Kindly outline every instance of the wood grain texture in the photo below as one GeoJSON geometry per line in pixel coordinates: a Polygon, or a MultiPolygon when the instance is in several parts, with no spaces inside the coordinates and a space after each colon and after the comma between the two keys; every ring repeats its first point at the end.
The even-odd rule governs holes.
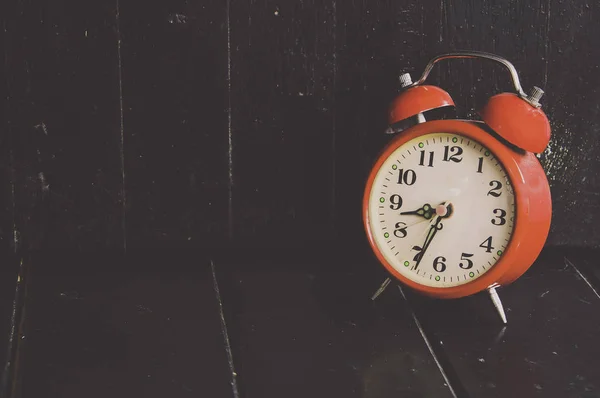
{"type": "Polygon", "coordinates": [[[600,51],[594,39],[600,34],[600,28],[596,21],[600,11],[600,4],[586,1],[563,2],[553,0],[548,3],[549,20],[547,49],[548,57],[547,67],[548,95],[546,110],[550,117],[553,133],[553,138],[541,161],[547,168],[554,196],[554,219],[549,244],[573,246],[600,247],[600,230],[593,227],[600,216],[600,145],[598,138],[600,131],[600,108],[597,103],[600,98],[600,79],[597,65],[600,58],[600,51]]]}
{"type": "Polygon", "coordinates": [[[228,168],[227,107],[227,50],[226,1],[161,1],[149,3],[144,1],[121,2],[120,19],[122,66],[124,134],[124,169],[127,207],[126,222],[128,249],[193,246],[203,245],[210,246],[207,242],[223,242],[227,235],[228,168]]]}
{"type": "MultiPolygon", "coordinates": [[[[9,103],[9,96],[4,94],[0,100],[0,253],[9,252],[14,245],[14,208],[13,179],[12,157],[13,153],[10,130],[10,121],[8,109],[9,103]]],[[[9,84],[7,76],[7,60],[9,56],[8,35],[6,31],[7,25],[9,23],[5,7],[1,7],[0,20],[0,43],[4,43],[4,50],[0,54],[0,76],[2,76],[0,83],[0,92],[7,93],[9,84]]]]}
{"type": "Polygon", "coordinates": [[[335,150],[336,179],[333,183],[336,191],[336,225],[338,236],[358,247],[366,244],[361,218],[362,196],[369,170],[377,154],[391,137],[383,133],[387,127],[387,113],[390,102],[399,91],[398,75],[404,72],[412,72],[436,45],[440,35],[430,27],[438,24],[437,9],[431,10],[431,5],[411,2],[373,2],[346,1],[337,3],[337,60],[338,64],[336,86],[335,119],[337,134],[335,150]]]}
{"type": "Polygon", "coordinates": [[[15,177],[15,192],[17,208],[17,226],[26,248],[107,248],[120,247],[122,243],[120,194],[122,186],[118,145],[119,129],[117,41],[115,29],[115,3],[60,1],[51,3],[25,2],[12,3],[7,24],[9,52],[7,78],[10,83],[8,94],[15,177]]]}
{"type": "Polygon", "coordinates": [[[20,397],[101,397],[114,396],[175,397],[206,396],[222,398],[233,397],[219,322],[219,315],[209,263],[179,255],[159,256],[101,256],[45,255],[32,259],[25,327],[21,337],[24,343],[18,361],[20,380],[20,397]]]}
{"type": "Polygon", "coordinates": [[[600,388],[597,375],[600,371],[600,351],[596,337],[600,329],[600,298],[580,276],[576,269],[564,261],[564,252],[553,249],[544,251],[532,269],[515,283],[498,290],[508,317],[508,325],[502,324],[486,293],[457,300],[433,300],[411,295],[410,299],[430,339],[437,342],[449,360],[448,366],[456,373],[468,396],[502,397],[513,396],[525,397],[540,394],[546,397],[596,397],[600,388]]]}
{"type": "Polygon", "coordinates": [[[334,141],[339,137],[333,120],[334,86],[337,65],[335,49],[336,38],[335,1],[281,2],[262,0],[253,2],[232,2],[230,12],[231,40],[231,104],[233,147],[233,196],[234,238],[244,245],[252,245],[252,241],[273,246],[295,247],[328,238],[333,230],[333,173],[334,141]]]}
{"type": "Polygon", "coordinates": [[[284,390],[286,397],[361,397],[380,398],[393,396],[408,397],[452,397],[451,393],[397,289],[390,289],[384,297],[375,302],[370,301],[371,290],[380,280],[372,278],[373,273],[353,272],[328,272],[328,265],[320,260],[305,263],[302,269],[291,271],[285,261],[265,262],[259,272],[241,261],[236,263],[216,264],[230,272],[221,276],[220,281],[241,395],[245,397],[279,397],[284,390]]]}
{"type": "MultiPolygon", "coordinates": [[[[440,53],[460,49],[489,51],[504,56],[516,66],[526,91],[536,84],[547,91],[542,101],[553,128],[552,141],[539,160],[547,170],[553,194],[554,214],[548,245],[600,247],[600,234],[592,225],[600,214],[600,198],[596,61],[600,58],[596,44],[598,6],[583,0],[568,2],[550,0],[495,2],[404,1],[367,3],[361,1],[293,2],[254,1],[144,2],[101,3],[63,0],[51,3],[10,1],[3,5],[5,116],[1,163],[3,172],[0,205],[0,247],[8,248],[16,240],[29,248],[109,249],[163,247],[282,247],[309,248],[316,244],[342,244],[361,251],[367,245],[360,219],[360,205],[365,179],[374,158],[390,137],[385,135],[387,105],[399,90],[397,76],[404,71],[419,75],[429,59],[440,53]]],[[[505,69],[492,63],[466,60],[438,64],[429,81],[448,90],[458,104],[458,117],[473,117],[491,94],[512,89],[505,69]]]]}
{"type": "Polygon", "coordinates": [[[1,365],[0,370],[0,396],[4,397],[7,396],[8,391],[12,390],[15,371],[14,364],[20,343],[19,334],[21,322],[23,314],[24,292],[24,288],[23,277],[18,280],[18,276],[20,269],[20,258],[12,253],[0,253],[0,361],[1,365]]]}

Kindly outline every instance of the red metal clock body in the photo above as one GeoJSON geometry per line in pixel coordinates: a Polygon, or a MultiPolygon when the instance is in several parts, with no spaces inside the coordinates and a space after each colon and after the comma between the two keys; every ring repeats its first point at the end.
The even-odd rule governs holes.
{"type": "Polygon", "coordinates": [[[535,155],[529,152],[518,152],[506,146],[478,125],[467,121],[441,120],[419,124],[397,136],[384,150],[380,155],[372,169],[365,189],[363,203],[363,219],[369,241],[376,256],[391,274],[407,285],[423,293],[442,298],[454,298],[470,295],[486,289],[493,284],[504,285],[511,283],[523,274],[533,263],[543,248],[549,231],[552,211],[550,190],[545,173],[535,155]],[[383,255],[379,246],[375,243],[370,219],[369,206],[374,180],[382,165],[393,152],[409,141],[429,133],[441,133],[452,133],[469,138],[482,144],[491,151],[504,167],[512,184],[515,197],[515,215],[514,228],[509,242],[500,259],[487,273],[467,284],[454,287],[432,287],[421,284],[400,274],[383,255]]]}
{"type": "Polygon", "coordinates": [[[485,53],[463,52],[436,57],[429,64],[420,80],[414,84],[403,75],[404,91],[392,102],[389,125],[411,126],[398,133],[379,154],[373,165],[366,184],[363,200],[363,220],[367,238],[376,257],[394,278],[420,293],[439,298],[456,298],[466,296],[512,283],[530,268],[543,248],[550,229],[552,210],[551,193],[546,175],[534,152],[544,151],[550,137],[549,123],[538,102],[543,92],[537,88],[528,96],[522,91],[516,72],[509,62],[499,57],[485,53]],[[455,120],[426,120],[423,113],[432,109],[454,105],[449,95],[438,87],[422,85],[433,65],[444,58],[485,58],[500,62],[511,72],[517,93],[506,93],[493,96],[480,112],[483,121],[455,120]]]}

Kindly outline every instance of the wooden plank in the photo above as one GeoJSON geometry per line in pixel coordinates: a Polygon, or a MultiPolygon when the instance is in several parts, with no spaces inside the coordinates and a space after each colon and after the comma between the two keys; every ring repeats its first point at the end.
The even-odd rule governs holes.
{"type": "Polygon", "coordinates": [[[451,368],[457,375],[469,396],[503,397],[512,396],[533,396],[540,393],[545,397],[567,397],[594,396],[600,392],[600,386],[597,382],[600,369],[600,348],[597,343],[597,335],[600,330],[600,299],[580,277],[576,270],[565,263],[560,250],[547,250],[527,273],[513,284],[498,290],[507,314],[508,324],[503,326],[486,293],[457,300],[447,301],[433,300],[411,295],[410,300],[430,339],[439,343],[438,347],[445,352],[451,368]]]}
{"type": "Polygon", "coordinates": [[[251,247],[249,240],[261,245],[290,247],[307,246],[312,242],[331,238],[333,203],[333,167],[334,145],[337,135],[333,121],[334,85],[337,66],[335,36],[335,1],[278,2],[271,0],[261,0],[253,2],[231,2],[230,18],[231,34],[231,96],[233,153],[233,210],[236,241],[251,247]]]}
{"type": "Polygon", "coordinates": [[[21,396],[100,397],[115,396],[182,397],[194,396],[233,397],[225,350],[220,326],[218,305],[215,295],[209,262],[190,259],[169,255],[138,256],[123,258],[112,256],[36,256],[32,263],[27,302],[27,317],[22,338],[25,344],[19,357],[21,396]]]}
{"type": "Polygon", "coordinates": [[[453,397],[399,293],[396,289],[389,290],[374,303],[370,297],[381,281],[371,273],[359,272],[328,272],[325,264],[315,261],[293,271],[289,269],[284,261],[264,263],[257,269],[250,270],[243,260],[237,263],[217,264],[224,270],[219,278],[241,395],[251,397],[330,397],[334,396],[353,397],[422,396],[453,397]]]}
{"type": "Polygon", "coordinates": [[[11,390],[12,384],[12,377],[14,370],[13,365],[16,351],[20,342],[18,338],[23,302],[23,284],[18,282],[18,276],[20,259],[14,253],[10,253],[3,252],[0,256],[0,362],[1,366],[0,375],[0,396],[9,396],[7,392],[11,390]]]}
{"type": "Polygon", "coordinates": [[[120,2],[120,19],[122,64],[125,156],[125,183],[127,195],[127,235],[130,248],[188,246],[208,245],[215,242],[222,242],[227,235],[228,219],[227,44],[226,10],[227,2],[215,0],[193,2],[181,1],[141,1],[120,2]]]}
{"type": "Polygon", "coordinates": [[[553,130],[553,139],[542,160],[549,173],[554,195],[554,207],[552,233],[550,243],[565,246],[579,246],[598,247],[600,240],[600,230],[593,227],[600,214],[600,177],[597,172],[600,168],[600,144],[597,138],[600,127],[598,116],[599,109],[596,103],[600,95],[598,88],[600,80],[594,60],[600,58],[600,51],[594,39],[600,35],[600,28],[596,21],[600,13],[600,4],[583,1],[563,2],[552,0],[549,4],[549,17],[547,44],[547,63],[548,97],[546,108],[550,116],[553,130]]]}
{"type": "Polygon", "coordinates": [[[400,88],[398,80],[399,75],[405,72],[420,74],[428,59],[435,54],[440,33],[432,27],[439,25],[439,3],[420,3],[404,1],[381,2],[337,1],[337,18],[336,40],[337,56],[335,122],[337,137],[335,147],[335,167],[336,171],[335,188],[335,207],[337,235],[346,243],[351,242],[353,247],[359,247],[365,243],[360,211],[367,176],[376,156],[391,137],[383,133],[387,129],[389,103],[398,93],[400,88]]]}
{"type": "MultiPolygon", "coordinates": [[[[13,247],[14,237],[14,205],[13,184],[12,153],[10,139],[10,124],[8,110],[8,96],[6,95],[0,99],[0,206],[0,252],[8,252],[13,247]]],[[[0,92],[8,93],[7,64],[8,48],[5,48],[0,55],[0,74],[3,78],[0,81],[0,92]]],[[[7,44],[7,33],[3,27],[0,31],[0,41],[7,44]]],[[[0,17],[0,22],[4,28],[7,23],[6,18],[6,13],[2,13],[0,17]]]]}
{"type": "Polygon", "coordinates": [[[597,260],[600,255],[600,250],[597,248],[582,247],[578,248],[572,248],[565,250],[565,263],[574,268],[582,279],[586,282],[593,291],[600,297],[600,268],[597,260]]]}
{"type": "Polygon", "coordinates": [[[65,0],[51,3],[12,2],[7,5],[7,71],[10,124],[15,175],[16,223],[23,246],[30,248],[52,248],[65,247],[86,249],[123,247],[121,190],[122,180],[119,145],[120,141],[120,123],[117,36],[114,2],[93,3],[65,0]]]}
{"type": "Polygon", "coordinates": [[[13,157],[13,142],[11,129],[12,121],[9,110],[10,98],[8,94],[10,84],[8,63],[11,58],[10,38],[12,25],[8,17],[12,14],[9,6],[13,4],[4,4],[0,18],[0,42],[4,43],[4,49],[0,55],[0,92],[5,93],[0,100],[0,222],[0,364],[1,368],[0,385],[0,395],[5,396],[10,387],[12,354],[16,345],[16,333],[20,303],[17,299],[17,277],[19,269],[19,259],[15,252],[17,247],[18,235],[15,226],[15,209],[13,157]]]}

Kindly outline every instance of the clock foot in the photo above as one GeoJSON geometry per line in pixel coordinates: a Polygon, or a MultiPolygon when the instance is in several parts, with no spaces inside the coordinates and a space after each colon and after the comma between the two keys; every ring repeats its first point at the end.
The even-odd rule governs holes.
{"type": "Polygon", "coordinates": [[[508,323],[507,322],[506,314],[505,314],[502,303],[496,290],[496,286],[492,286],[488,288],[488,291],[492,302],[504,324],[508,323]]]}
{"type": "Polygon", "coordinates": [[[383,292],[388,286],[390,284],[391,280],[390,278],[386,278],[379,288],[373,295],[371,298],[371,300],[375,300],[378,296],[382,294],[383,292]]]}

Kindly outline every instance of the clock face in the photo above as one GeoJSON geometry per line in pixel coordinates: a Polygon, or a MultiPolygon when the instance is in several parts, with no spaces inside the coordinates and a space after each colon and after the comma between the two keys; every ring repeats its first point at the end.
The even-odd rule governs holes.
{"type": "Polygon", "coordinates": [[[440,288],[457,286],[471,282],[489,271],[500,258],[508,245],[513,231],[515,212],[515,197],[509,178],[501,163],[488,148],[473,140],[457,134],[434,133],[420,136],[400,146],[384,161],[375,176],[369,197],[368,212],[369,227],[373,238],[381,253],[390,265],[403,276],[419,284],[440,288]]]}

